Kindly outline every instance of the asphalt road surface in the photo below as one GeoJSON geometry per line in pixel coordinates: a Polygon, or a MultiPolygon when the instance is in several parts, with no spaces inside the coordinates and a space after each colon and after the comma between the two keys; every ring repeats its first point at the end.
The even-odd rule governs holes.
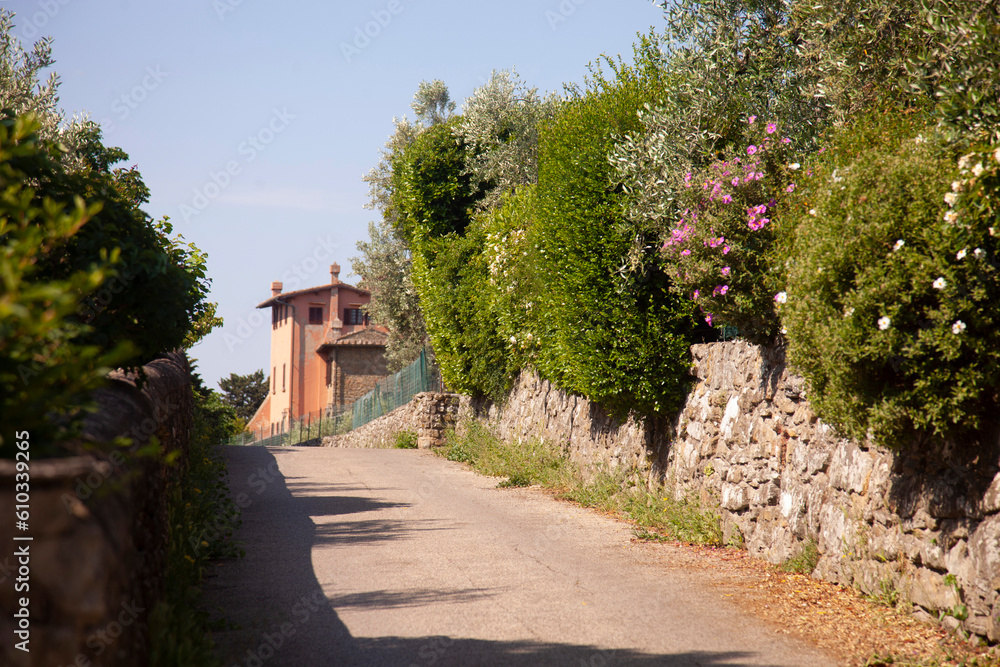
{"type": "Polygon", "coordinates": [[[610,665],[834,665],[834,658],[803,642],[788,638],[740,611],[694,574],[657,563],[646,550],[632,543],[629,526],[530,489],[498,489],[497,482],[422,450],[226,447],[232,496],[244,509],[238,535],[247,557],[219,564],[210,575],[204,591],[207,607],[222,611],[231,628],[215,634],[226,667],[370,665],[435,666],[448,665],[564,665],[595,667],[610,665]]]}

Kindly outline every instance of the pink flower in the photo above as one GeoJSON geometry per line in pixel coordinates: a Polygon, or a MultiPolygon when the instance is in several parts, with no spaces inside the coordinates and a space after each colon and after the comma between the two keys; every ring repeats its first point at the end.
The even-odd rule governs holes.
{"type": "Polygon", "coordinates": [[[686,249],[681,252],[682,257],[683,256],[689,256],[691,253],[692,252],[688,249],[686,249]]]}
{"type": "Polygon", "coordinates": [[[767,134],[773,134],[776,130],[776,123],[771,122],[766,125],[766,130],[767,134]]]}
{"type": "Polygon", "coordinates": [[[721,197],[721,202],[725,204],[729,204],[733,201],[732,196],[728,194],[726,194],[721,197]]]}
{"type": "Polygon", "coordinates": [[[726,245],[724,246],[723,247],[723,255],[728,254],[728,253],[730,250],[730,246],[726,245]]]}
{"type": "Polygon", "coordinates": [[[711,327],[713,320],[713,315],[712,313],[708,313],[705,318],[706,323],[708,323],[711,327]]]}
{"type": "Polygon", "coordinates": [[[692,297],[695,301],[696,300],[700,297],[700,290],[695,290],[692,295],[692,297]]]}
{"type": "Polygon", "coordinates": [[[721,269],[721,274],[723,277],[727,277],[730,275],[731,269],[729,266],[726,266],[721,269]]]}
{"type": "Polygon", "coordinates": [[[713,295],[716,296],[720,295],[724,295],[728,292],[729,286],[727,285],[720,285],[722,286],[717,285],[713,291],[713,295]]]}
{"type": "Polygon", "coordinates": [[[755,145],[749,145],[746,150],[747,154],[752,156],[756,153],[758,149],[755,145]]]}
{"type": "Polygon", "coordinates": [[[787,137],[785,137],[781,139],[781,143],[786,144],[791,143],[791,139],[787,137]]]}
{"type": "Polygon", "coordinates": [[[794,191],[796,187],[794,183],[792,183],[785,189],[786,193],[790,193],[794,191]]]}
{"type": "Polygon", "coordinates": [[[756,115],[751,115],[748,120],[748,124],[753,125],[757,117],[756,115]]]}
{"type": "Polygon", "coordinates": [[[731,182],[731,185],[735,187],[739,185],[739,177],[734,177],[731,182]]]}

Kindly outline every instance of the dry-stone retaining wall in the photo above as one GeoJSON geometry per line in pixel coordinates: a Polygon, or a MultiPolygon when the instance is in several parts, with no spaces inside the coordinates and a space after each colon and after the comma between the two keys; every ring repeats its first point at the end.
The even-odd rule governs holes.
{"type": "Polygon", "coordinates": [[[418,448],[428,448],[443,444],[446,431],[455,426],[459,405],[459,398],[458,394],[423,392],[418,394],[408,403],[387,414],[343,435],[327,436],[322,439],[322,446],[335,447],[389,448],[396,446],[398,433],[411,432],[416,434],[418,448]]]}
{"type": "MultiPolygon", "coordinates": [[[[85,439],[104,444],[122,435],[132,438],[135,446],[107,453],[30,462],[29,541],[14,543],[7,537],[0,548],[0,662],[15,667],[65,665],[143,666],[150,654],[146,621],[161,592],[167,542],[166,500],[171,476],[177,474],[177,467],[168,470],[151,459],[139,460],[133,453],[155,435],[165,451],[181,450],[183,461],[190,437],[192,401],[187,360],[178,353],[145,366],[148,378],[141,391],[132,377],[117,373],[111,386],[96,393],[100,410],[88,418],[84,429],[85,439]],[[13,615],[23,597],[29,598],[30,652],[18,650],[13,615]],[[19,558],[14,556],[14,548],[28,545],[28,591],[16,592],[10,580],[21,575],[19,558]]],[[[7,526],[14,513],[15,463],[4,459],[0,463],[0,519],[7,526]]]]}
{"type": "Polygon", "coordinates": [[[809,407],[802,379],[787,371],[782,349],[765,349],[739,341],[692,346],[695,382],[679,418],[672,424],[616,421],[586,399],[568,395],[529,373],[522,375],[503,407],[464,400],[463,415],[489,420],[500,436],[509,439],[543,438],[564,446],[572,458],[593,470],[600,466],[636,468],[638,477],[667,480],[678,496],[691,495],[719,505],[726,540],[743,540],[749,552],[776,563],[798,554],[808,542],[815,542],[821,558],[813,576],[913,602],[915,613],[1000,642],[1000,444],[992,434],[986,443],[965,443],[960,447],[915,442],[905,454],[839,438],[809,407]]]}

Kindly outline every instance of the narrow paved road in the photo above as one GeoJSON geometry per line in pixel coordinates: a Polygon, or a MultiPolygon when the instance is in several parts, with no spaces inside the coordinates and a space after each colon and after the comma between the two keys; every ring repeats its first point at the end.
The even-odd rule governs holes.
{"type": "Polygon", "coordinates": [[[744,615],[712,589],[680,569],[662,567],[631,542],[628,526],[529,489],[496,489],[496,482],[422,450],[230,447],[225,449],[233,498],[245,507],[239,537],[246,547],[246,558],[217,566],[205,589],[208,606],[223,609],[234,628],[216,634],[228,667],[363,665],[573,665],[834,665],[834,659],[815,648],[774,632],[757,619],[744,615]]]}

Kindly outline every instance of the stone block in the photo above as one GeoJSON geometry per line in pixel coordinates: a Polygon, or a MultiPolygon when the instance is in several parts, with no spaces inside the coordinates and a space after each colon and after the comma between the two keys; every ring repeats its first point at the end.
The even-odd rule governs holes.
{"type": "Polygon", "coordinates": [[[829,470],[831,484],[836,488],[861,494],[866,493],[869,475],[872,471],[873,463],[871,454],[863,451],[853,443],[843,442],[834,450],[829,470]]]}
{"type": "Polygon", "coordinates": [[[910,597],[912,602],[931,611],[950,609],[961,601],[953,586],[945,583],[944,575],[926,568],[919,568],[910,580],[910,597]]]}
{"type": "Polygon", "coordinates": [[[744,510],[748,508],[750,504],[749,495],[749,487],[745,483],[741,484],[730,484],[726,483],[722,485],[721,496],[721,506],[725,509],[736,512],[744,510]]]}

